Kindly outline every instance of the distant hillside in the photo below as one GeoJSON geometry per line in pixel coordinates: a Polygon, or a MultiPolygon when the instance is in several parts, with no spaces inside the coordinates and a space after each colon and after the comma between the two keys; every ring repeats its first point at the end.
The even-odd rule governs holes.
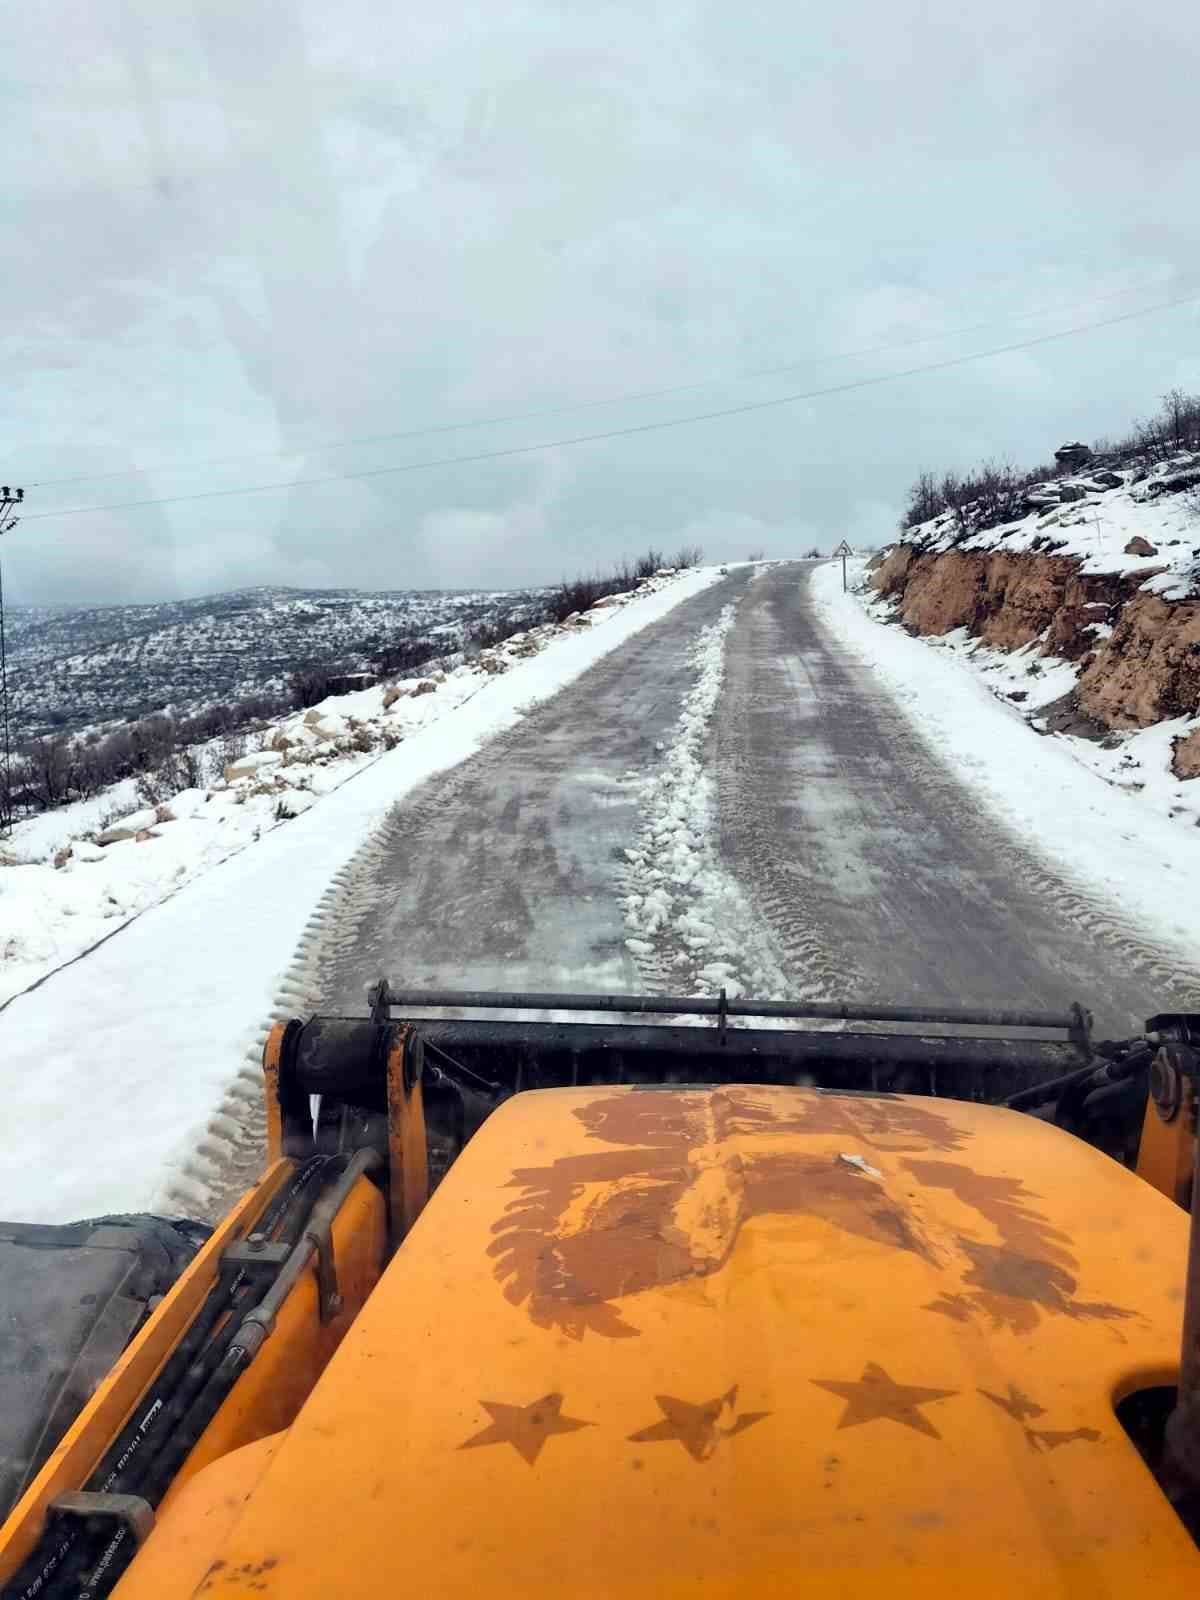
{"type": "Polygon", "coordinates": [[[280,690],[291,672],[308,662],[340,660],[365,668],[378,653],[416,636],[443,636],[447,652],[460,647],[467,632],[479,626],[520,621],[543,601],[543,591],[359,591],[260,587],[184,601],[89,608],[12,607],[7,612],[10,693],[16,737],[135,717],[169,706],[184,714],[216,701],[234,700],[258,690],[280,690]]]}

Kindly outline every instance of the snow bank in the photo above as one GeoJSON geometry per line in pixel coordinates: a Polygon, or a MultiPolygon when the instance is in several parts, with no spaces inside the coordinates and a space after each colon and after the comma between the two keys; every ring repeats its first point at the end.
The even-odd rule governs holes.
{"type": "MultiPolygon", "coordinates": [[[[193,872],[206,821],[184,817],[164,826],[158,839],[110,845],[104,856],[53,875],[77,886],[76,915],[106,920],[98,909],[118,873],[126,886],[148,872],[161,899],[76,963],[0,1009],[0,1058],[8,1133],[0,1153],[0,1217],[47,1222],[113,1210],[198,1209],[205,1204],[207,1175],[218,1170],[232,1129],[213,1118],[224,1097],[259,1098],[258,1060],[268,1020],[305,1003],[302,994],[289,1002],[289,960],[356,852],[398,799],[427,778],[461,761],[641,629],[720,578],[712,567],[657,581],[621,605],[603,608],[594,627],[582,619],[499,673],[472,674],[465,690],[449,689],[440,715],[427,708],[443,691],[401,700],[414,722],[398,748],[326,775],[334,790],[321,792],[314,774],[310,809],[282,826],[262,822],[224,858],[193,872]],[[193,880],[161,901],[166,883],[181,864],[193,880]],[[127,866],[107,867],[111,851],[127,866]]],[[[10,904],[8,882],[36,869],[26,866],[3,869],[5,908],[10,904]]],[[[251,793],[251,779],[242,807],[277,802],[251,793]]],[[[63,938],[47,914],[48,943],[63,938]]]]}
{"type": "Polygon", "coordinates": [[[499,676],[598,627],[606,638],[630,605],[643,606],[661,591],[680,595],[692,580],[666,571],[567,624],[546,624],[515,634],[468,665],[326,699],[310,709],[285,717],[257,737],[262,747],[245,751],[220,773],[219,740],[194,752],[199,765],[218,774],[207,788],[170,796],[158,811],[142,808],[132,779],[93,799],[20,822],[0,847],[0,1005],[95,945],[131,918],[299,816],[403,742],[460,707],[499,676]],[[106,847],[99,852],[87,846],[91,839],[106,847]]]}
{"type": "MultiPolygon", "coordinates": [[[[976,675],[964,670],[953,649],[937,650],[893,626],[881,626],[858,593],[842,593],[840,567],[830,563],[817,568],[810,579],[821,620],[861,657],[889,687],[917,730],[1008,827],[1088,890],[1108,898],[1151,942],[1176,950],[1189,968],[1197,961],[1194,907],[1200,903],[1200,828],[1186,827],[1080,764],[1074,749],[1083,742],[1040,735],[1025,723],[1016,706],[1002,704],[976,675]]],[[[1162,736],[1162,725],[1134,737],[1162,736]]]]}
{"type": "MultiPolygon", "coordinates": [[[[1136,730],[1113,730],[1100,740],[1061,732],[1049,735],[1082,766],[1161,816],[1189,829],[1200,824],[1200,781],[1180,779],[1170,770],[1175,741],[1200,727],[1200,717],[1176,717],[1136,730]]],[[[994,696],[1019,714],[1037,733],[1045,733],[1048,720],[1041,713],[1075,689],[1079,673],[1078,664],[1042,654],[1040,640],[1014,652],[991,648],[961,627],[941,636],[921,636],[920,645],[953,658],[994,696]]],[[[859,596],[865,612],[879,622],[893,621],[891,604],[863,590],[859,596]]]]}

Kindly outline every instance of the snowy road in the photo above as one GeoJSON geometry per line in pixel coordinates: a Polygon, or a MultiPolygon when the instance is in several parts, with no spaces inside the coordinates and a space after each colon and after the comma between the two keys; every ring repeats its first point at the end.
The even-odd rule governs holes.
{"type": "MultiPolygon", "coordinates": [[[[696,676],[687,659],[699,632],[741,597],[726,645],[725,677],[702,758],[717,787],[716,853],[763,932],[786,992],[798,995],[1059,1009],[1077,998],[1094,1011],[1102,1035],[1136,1032],[1149,1014],[1189,999],[1169,950],[1149,946],[1113,906],[1073,883],[982,809],[975,790],[923,742],[885,683],[820,622],[809,585],[811,564],[775,566],[751,584],[739,573],[683,604],[461,766],[430,780],[396,807],[386,828],[356,864],[322,941],[321,1006],[358,1012],[366,986],[382,973],[411,986],[609,990],[645,987],[647,968],[631,958],[620,902],[630,883],[625,851],[636,839],[644,780],[663,768],[683,700],[696,676]]],[[[671,987],[672,968],[659,965],[656,986],[671,987]]]]}
{"type": "MultiPolygon", "coordinates": [[[[1136,1032],[1152,1012],[1195,1005],[1194,975],[1184,976],[1171,950],[1154,948],[1119,910],[1066,878],[985,810],[976,792],[924,742],[882,679],[822,621],[809,584],[810,565],[777,567],[748,591],[728,645],[725,686],[713,732],[713,758],[719,782],[722,852],[727,865],[772,926],[794,973],[832,995],[906,1003],[925,1000],[1056,1009],[1075,998],[1094,1011],[1101,1037],[1136,1032]]],[[[983,700],[983,721],[1002,713],[983,700]]]]}
{"type": "Polygon", "coordinates": [[[394,809],[384,830],[357,861],[323,941],[320,1006],[361,1012],[366,986],[385,973],[397,984],[425,987],[635,990],[642,986],[629,950],[619,899],[626,850],[636,839],[641,781],[658,765],[694,676],[688,658],[698,633],[747,589],[750,572],[744,568],[670,612],[463,764],[426,782],[394,809]]]}

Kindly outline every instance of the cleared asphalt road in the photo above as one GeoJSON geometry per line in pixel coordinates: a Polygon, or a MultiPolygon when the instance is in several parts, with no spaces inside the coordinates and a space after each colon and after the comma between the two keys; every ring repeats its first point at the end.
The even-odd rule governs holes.
{"type": "Polygon", "coordinates": [[[1151,948],[1123,924],[1119,908],[1093,900],[983,813],[970,788],[926,746],[881,683],[816,622],[807,592],[808,564],[775,567],[752,583],[738,572],[652,625],[463,766],[424,785],[397,807],[384,833],[360,859],[324,942],[320,1007],[361,1011],[366,987],[383,972],[402,984],[475,988],[637,989],[643,983],[627,950],[620,906],[625,849],[637,836],[638,780],[655,771],[693,679],[687,658],[697,632],[741,596],[707,754],[717,781],[720,855],[772,935],[778,963],[798,992],[859,1000],[956,1002],[1059,1010],[1076,997],[1095,1012],[1102,1036],[1135,1032],[1148,1015],[1186,1000],[1168,953],[1151,948]]]}

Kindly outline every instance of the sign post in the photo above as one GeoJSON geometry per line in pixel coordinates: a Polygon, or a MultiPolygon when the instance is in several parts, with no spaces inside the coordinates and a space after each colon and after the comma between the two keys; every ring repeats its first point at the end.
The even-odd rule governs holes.
{"type": "Polygon", "coordinates": [[[847,557],[852,556],[854,552],[846,540],[843,540],[833,552],[834,557],[841,557],[842,565],[843,593],[848,589],[846,563],[847,557]]]}

